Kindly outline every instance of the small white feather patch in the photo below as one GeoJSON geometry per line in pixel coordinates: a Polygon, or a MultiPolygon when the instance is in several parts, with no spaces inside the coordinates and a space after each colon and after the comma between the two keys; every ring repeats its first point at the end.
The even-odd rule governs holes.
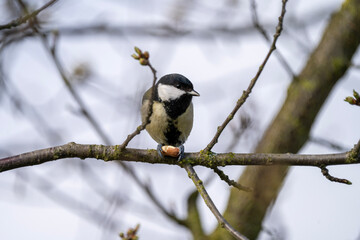
{"type": "Polygon", "coordinates": [[[173,100],[178,98],[184,94],[186,94],[187,93],[183,90],[181,90],[171,85],[159,84],[158,87],[158,94],[159,98],[163,101],[166,101],[173,100]]]}

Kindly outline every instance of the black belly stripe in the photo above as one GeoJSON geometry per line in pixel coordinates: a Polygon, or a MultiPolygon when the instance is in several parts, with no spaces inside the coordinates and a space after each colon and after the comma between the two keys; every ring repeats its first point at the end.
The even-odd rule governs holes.
{"type": "Polygon", "coordinates": [[[167,129],[165,133],[164,133],[166,140],[166,144],[178,147],[184,143],[179,139],[182,133],[179,130],[175,125],[177,125],[177,120],[180,115],[184,114],[191,103],[192,97],[191,95],[184,94],[184,95],[177,99],[163,102],[165,110],[169,118],[168,120],[167,129]]]}
{"type": "Polygon", "coordinates": [[[179,139],[181,133],[175,126],[173,121],[169,121],[168,124],[167,130],[165,134],[165,136],[167,140],[167,145],[176,146],[181,146],[179,145],[183,144],[179,139]]]}

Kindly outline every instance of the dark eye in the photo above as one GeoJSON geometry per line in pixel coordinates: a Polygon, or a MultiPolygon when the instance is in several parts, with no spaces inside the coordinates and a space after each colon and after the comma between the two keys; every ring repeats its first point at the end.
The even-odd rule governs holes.
{"type": "Polygon", "coordinates": [[[180,90],[180,86],[181,87],[179,83],[178,85],[177,83],[176,88],[179,88],[180,90]]]}

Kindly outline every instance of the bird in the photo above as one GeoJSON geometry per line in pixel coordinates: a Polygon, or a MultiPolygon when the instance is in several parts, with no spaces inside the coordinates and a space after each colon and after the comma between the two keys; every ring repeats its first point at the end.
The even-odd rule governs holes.
{"type": "Polygon", "coordinates": [[[144,94],[142,100],[141,113],[142,123],[146,124],[148,118],[150,120],[149,121],[145,128],[151,137],[158,143],[157,148],[158,153],[163,159],[164,155],[163,146],[170,146],[178,148],[178,161],[184,158],[184,147],[183,145],[187,139],[192,129],[193,123],[193,111],[192,96],[201,96],[198,92],[194,90],[193,85],[189,79],[180,74],[172,73],[161,77],[154,87],[154,94],[152,94],[152,88],[148,89],[144,94]],[[149,118],[148,117],[151,101],[153,102],[151,114],[149,118]]]}

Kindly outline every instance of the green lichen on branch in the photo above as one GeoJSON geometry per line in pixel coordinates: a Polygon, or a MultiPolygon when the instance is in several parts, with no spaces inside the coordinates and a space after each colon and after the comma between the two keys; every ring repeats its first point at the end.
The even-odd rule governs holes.
{"type": "Polygon", "coordinates": [[[360,162],[360,139],[359,141],[356,145],[355,144],[353,149],[347,153],[346,163],[356,163],[360,162]]]}
{"type": "Polygon", "coordinates": [[[206,164],[206,166],[211,167],[209,168],[216,166],[214,163],[214,161],[216,158],[216,153],[215,153],[211,151],[209,151],[201,150],[200,153],[200,158],[199,156],[200,161],[206,164]]]}

